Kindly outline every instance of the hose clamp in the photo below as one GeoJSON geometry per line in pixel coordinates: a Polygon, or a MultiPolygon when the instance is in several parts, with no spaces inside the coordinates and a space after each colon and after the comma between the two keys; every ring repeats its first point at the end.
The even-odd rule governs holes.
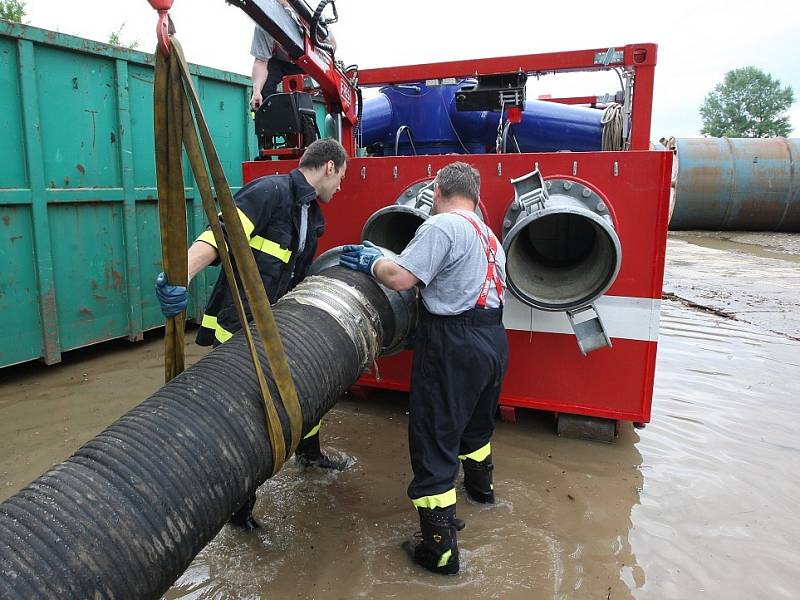
{"type": "Polygon", "coordinates": [[[539,170],[535,170],[521,177],[511,180],[515,193],[514,207],[526,214],[530,214],[536,210],[541,210],[545,208],[548,195],[543,178],[539,170]]]}
{"type": "Polygon", "coordinates": [[[322,310],[332,317],[342,328],[353,343],[357,353],[361,372],[374,363],[380,351],[383,333],[379,315],[366,296],[354,287],[339,280],[320,275],[313,275],[305,278],[302,283],[285,297],[301,304],[313,306],[322,310]]]}

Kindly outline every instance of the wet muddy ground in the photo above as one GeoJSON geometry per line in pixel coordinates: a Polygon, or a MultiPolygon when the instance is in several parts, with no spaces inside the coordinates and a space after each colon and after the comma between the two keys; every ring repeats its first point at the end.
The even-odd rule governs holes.
{"type": "MultiPolygon", "coordinates": [[[[352,462],[344,473],[321,473],[291,464],[260,488],[255,512],[264,528],[252,535],[224,527],[166,596],[170,598],[400,598],[407,600],[434,598],[767,599],[800,597],[800,436],[796,427],[800,398],[800,279],[800,236],[756,235],[739,239],[703,234],[671,235],[662,316],[652,422],[642,431],[623,424],[618,439],[611,446],[555,437],[551,415],[520,410],[518,424],[499,423],[494,443],[497,506],[488,508],[460,499],[459,514],[468,524],[460,536],[462,574],[447,578],[422,573],[411,565],[399,547],[418,527],[404,490],[409,476],[406,436],[406,397],[402,394],[377,393],[367,403],[345,397],[329,414],[322,432],[325,449],[352,462]]],[[[162,345],[157,331],[140,344],[115,342],[68,354],[60,366],[25,365],[0,371],[0,500],[5,499],[159,387],[162,377],[162,345]]],[[[190,344],[190,363],[205,352],[190,344]]]]}
{"type": "Polygon", "coordinates": [[[668,298],[676,298],[691,306],[705,309],[735,320],[756,325],[760,328],[800,341],[800,234],[770,234],[746,232],[680,232],[669,235],[664,291],[668,298]]]}

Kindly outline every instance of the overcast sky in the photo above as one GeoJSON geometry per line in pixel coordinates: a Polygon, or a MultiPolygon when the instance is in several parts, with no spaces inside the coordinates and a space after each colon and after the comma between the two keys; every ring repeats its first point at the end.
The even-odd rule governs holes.
{"type": "MultiPolygon", "coordinates": [[[[800,2],[796,0],[673,0],[669,2],[614,3],[578,0],[547,2],[528,0],[462,1],[431,0],[337,0],[340,21],[334,30],[339,46],[337,57],[348,65],[357,64],[363,68],[614,46],[654,41],[659,47],[651,140],[665,136],[698,137],[701,124],[698,109],[705,96],[729,69],[750,65],[761,68],[792,87],[800,100],[800,2]]],[[[249,52],[253,24],[244,13],[220,0],[175,0],[171,13],[189,61],[249,75],[252,62],[249,52]]],[[[155,13],[145,0],[27,0],[27,24],[102,41],[124,23],[120,37],[125,44],[137,39],[140,49],[149,51],[155,44],[155,13]]],[[[619,87],[614,73],[543,77],[528,94],[585,95],[613,92],[619,87]]],[[[791,110],[793,136],[800,136],[800,101],[791,110]]]]}

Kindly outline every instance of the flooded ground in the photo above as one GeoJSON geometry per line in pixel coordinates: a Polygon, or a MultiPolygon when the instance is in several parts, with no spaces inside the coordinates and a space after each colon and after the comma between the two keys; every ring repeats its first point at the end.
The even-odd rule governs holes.
{"type": "MultiPolygon", "coordinates": [[[[323,446],[353,464],[343,473],[321,473],[291,464],[260,488],[255,512],[264,528],[252,535],[224,527],[166,596],[170,598],[351,598],[420,600],[429,598],[586,599],[793,598],[800,596],[800,438],[795,425],[800,404],[800,345],[796,323],[800,293],[792,236],[755,243],[680,234],[669,241],[666,290],[672,295],[663,305],[652,422],[642,431],[624,424],[614,445],[604,445],[555,437],[550,415],[520,410],[518,424],[499,423],[494,443],[497,506],[487,508],[460,497],[459,514],[468,524],[460,536],[462,574],[445,579],[413,568],[399,547],[418,527],[404,490],[410,475],[407,456],[405,395],[380,393],[364,403],[346,397],[329,413],[323,432],[323,446]],[[740,296],[739,290],[750,294],[742,306],[726,299],[740,296]]],[[[162,376],[160,339],[152,334],[143,344],[114,343],[66,355],[64,364],[52,368],[34,364],[0,371],[0,500],[6,498],[160,386],[162,376]]],[[[189,346],[190,362],[203,354],[200,348],[189,346]]]]}
{"type": "Polygon", "coordinates": [[[677,232],[670,234],[664,289],[667,297],[677,297],[690,306],[702,308],[800,341],[800,234],[771,234],[747,232],[677,232]]]}

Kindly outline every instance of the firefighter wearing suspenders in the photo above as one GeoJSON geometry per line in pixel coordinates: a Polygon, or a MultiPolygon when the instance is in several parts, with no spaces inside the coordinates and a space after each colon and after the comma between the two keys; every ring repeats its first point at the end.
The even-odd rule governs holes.
{"type": "Polygon", "coordinates": [[[392,289],[404,290],[420,284],[421,316],[417,328],[410,390],[409,443],[414,477],[407,491],[419,514],[422,538],[416,545],[406,544],[415,562],[434,572],[451,575],[459,571],[456,532],[465,526],[456,516],[456,480],[461,462],[467,494],[478,503],[493,503],[491,440],[502,381],[508,361],[508,344],[502,321],[502,309],[505,287],[505,254],[491,230],[474,213],[479,200],[480,174],[471,166],[457,161],[441,169],[435,178],[432,216],[420,226],[411,242],[396,260],[387,259],[373,244],[346,246],[340,264],[367,272],[392,289]]]}
{"type": "MultiPolygon", "coordinates": [[[[249,239],[260,275],[269,299],[272,304],[298,284],[305,276],[316,252],[318,238],[324,231],[324,219],[318,203],[328,203],[339,189],[346,170],[347,155],[341,144],[331,139],[316,140],[305,151],[297,167],[288,174],[262,177],[247,184],[236,193],[235,199],[241,222],[249,239]]],[[[218,345],[227,341],[241,328],[227,279],[221,270],[204,313],[196,342],[200,345],[218,345]]],[[[189,280],[206,266],[219,263],[216,242],[210,230],[205,230],[188,250],[189,280]]],[[[187,288],[169,284],[162,272],[156,280],[156,293],[165,317],[174,316],[186,308],[188,300],[187,288]]],[[[301,463],[322,468],[342,468],[320,452],[319,424],[301,440],[296,452],[301,463]]],[[[251,530],[258,526],[251,513],[255,500],[255,495],[230,519],[232,524],[251,530]]],[[[250,313],[247,301],[243,298],[248,318],[250,313]]]]}

